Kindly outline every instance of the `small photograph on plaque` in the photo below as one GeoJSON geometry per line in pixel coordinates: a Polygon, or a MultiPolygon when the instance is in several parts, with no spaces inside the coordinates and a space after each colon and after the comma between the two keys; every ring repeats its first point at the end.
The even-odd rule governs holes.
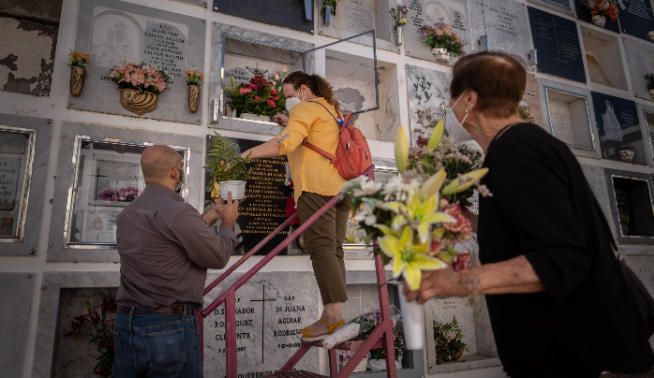
{"type": "Polygon", "coordinates": [[[586,79],[579,37],[576,22],[567,19],[532,7],[528,7],[529,17],[534,48],[538,51],[537,67],[539,72],[556,76],[575,81],[585,83],[586,79]]]}
{"type": "Polygon", "coordinates": [[[31,165],[34,155],[34,147],[35,131],[29,130],[0,127],[0,239],[7,240],[22,240],[26,214],[31,173],[31,165]]]}
{"type": "Polygon", "coordinates": [[[652,178],[642,174],[635,174],[627,172],[622,172],[610,171],[610,189],[612,192],[614,211],[617,215],[617,221],[619,228],[621,242],[626,243],[639,244],[639,242],[645,241],[649,244],[654,242],[654,203],[652,197],[652,178]]]}
{"type": "Polygon", "coordinates": [[[581,27],[586,59],[591,82],[623,90],[628,90],[627,82],[621,54],[617,53],[620,49],[618,38],[610,34],[596,31],[583,26],[581,27]]]}
{"type": "MultiPolygon", "coordinates": [[[[74,154],[77,162],[75,186],[71,189],[73,202],[71,208],[71,212],[68,216],[68,244],[99,245],[116,245],[116,220],[123,208],[135,200],[145,187],[140,166],[140,156],[146,145],[90,140],[83,137],[77,137],[77,150],[74,154]]],[[[180,155],[184,158],[184,153],[180,151],[180,155]]]]}
{"type": "Polygon", "coordinates": [[[38,1],[2,0],[0,4],[0,34],[2,38],[0,45],[0,90],[4,91],[36,96],[49,96],[50,94],[60,17],[62,6],[62,0],[54,0],[43,2],[38,1]]]}
{"type": "Polygon", "coordinates": [[[593,105],[603,158],[637,164],[647,164],[647,160],[645,152],[642,133],[637,112],[636,104],[632,101],[596,92],[592,92],[593,105]]]}
{"type": "Polygon", "coordinates": [[[549,127],[551,132],[554,136],[568,144],[572,148],[591,151],[594,150],[593,139],[591,128],[588,100],[586,96],[582,94],[558,89],[550,87],[545,87],[546,102],[549,127]]]}
{"type": "Polygon", "coordinates": [[[654,162],[654,109],[643,109],[643,117],[646,124],[646,138],[649,146],[650,152],[650,163],[654,162]]]}
{"type": "MultiPolygon", "coordinates": [[[[239,206],[239,215],[236,232],[239,240],[236,253],[243,254],[249,251],[284,222],[289,214],[287,213],[289,202],[292,198],[292,190],[287,172],[287,160],[286,157],[251,159],[250,176],[247,181],[245,195],[239,206]]],[[[288,234],[289,230],[285,229],[261,248],[258,254],[263,255],[268,253],[285,239],[288,234]]],[[[207,185],[205,189],[205,206],[212,206],[211,189],[212,178],[208,170],[204,178],[207,185]]],[[[258,141],[240,139],[234,139],[240,150],[244,151],[262,143],[258,141]]],[[[207,149],[211,148],[213,136],[207,136],[207,149]]],[[[281,253],[286,255],[288,250],[281,253]]]]}
{"type": "Polygon", "coordinates": [[[619,15],[623,12],[625,0],[620,0],[616,1],[610,0],[572,0],[575,2],[576,14],[579,19],[597,26],[603,28],[619,33],[619,27],[618,23],[622,21],[619,15]]]}
{"type": "Polygon", "coordinates": [[[654,16],[652,10],[652,3],[648,0],[621,0],[617,2],[620,9],[619,18],[619,22],[622,32],[651,42],[654,40],[654,35],[651,34],[654,32],[654,16]]]}

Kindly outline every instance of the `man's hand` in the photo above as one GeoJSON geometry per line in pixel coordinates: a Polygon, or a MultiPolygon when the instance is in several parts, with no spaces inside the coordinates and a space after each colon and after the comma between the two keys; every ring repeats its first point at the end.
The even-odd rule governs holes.
{"type": "Polygon", "coordinates": [[[218,215],[218,219],[221,219],[221,227],[227,227],[233,230],[238,216],[239,216],[238,212],[239,200],[232,200],[232,193],[228,191],[228,198],[226,203],[222,205],[222,199],[218,199],[215,208],[214,206],[215,211],[218,215]]]}
{"type": "Polygon", "coordinates": [[[272,119],[275,122],[282,126],[286,126],[288,122],[289,118],[288,116],[282,113],[277,113],[279,114],[274,115],[272,119]]]}

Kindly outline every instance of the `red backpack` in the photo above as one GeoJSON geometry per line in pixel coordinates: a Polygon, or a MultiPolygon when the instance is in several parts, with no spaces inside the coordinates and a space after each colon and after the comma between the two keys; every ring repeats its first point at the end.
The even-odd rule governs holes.
{"type": "Polygon", "coordinates": [[[336,121],[340,128],[339,142],[335,156],[304,140],[303,145],[330,160],[336,168],[339,174],[343,179],[348,180],[364,175],[374,180],[374,166],[372,160],[372,155],[366,139],[361,131],[350,122],[353,113],[347,113],[344,118],[334,116],[325,106],[317,102],[315,103],[323,107],[336,121]]]}

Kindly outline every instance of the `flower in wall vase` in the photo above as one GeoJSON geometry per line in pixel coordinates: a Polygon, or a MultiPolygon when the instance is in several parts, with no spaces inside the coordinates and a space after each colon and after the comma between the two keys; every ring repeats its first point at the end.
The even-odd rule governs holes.
{"type": "Polygon", "coordinates": [[[74,97],[79,97],[82,93],[85,81],[86,71],[84,67],[76,66],[71,66],[70,81],[69,83],[70,87],[70,94],[74,97]]]}
{"type": "Polygon", "coordinates": [[[451,53],[445,48],[436,47],[431,50],[432,55],[436,60],[437,62],[445,64],[449,64],[451,60],[451,53]]]}
{"type": "Polygon", "coordinates": [[[120,89],[120,101],[122,106],[127,110],[140,116],[153,111],[157,108],[158,102],[158,98],[157,94],[150,92],[144,92],[134,89],[120,89]]]}
{"type": "Polygon", "coordinates": [[[602,15],[597,14],[592,16],[592,22],[596,25],[600,27],[604,27],[605,26],[607,21],[606,17],[602,15]]]}
{"type": "Polygon", "coordinates": [[[201,90],[200,86],[196,85],[187,85],[188,99],[188,108],[191,113],[195,113],[198,111],[201,95],[201,90]]]}

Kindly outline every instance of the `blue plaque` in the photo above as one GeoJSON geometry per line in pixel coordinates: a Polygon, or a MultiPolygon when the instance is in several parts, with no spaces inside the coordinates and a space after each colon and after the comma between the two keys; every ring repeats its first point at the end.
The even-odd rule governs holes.
{"type": "Polygon", "coordinates": [[[534,45],[538,52],[538,59],[537,66],[539,72],[557,76],[571,80],[585,83],[586,81],[579,38],[575,22],[543,11],[529,6],[529,17],[534,45]]]}
{"type": "MultiPolygon", "coordinates": [[[[592,23],[596,25],[615,32],[619,32],[618,20],[612,22],[608,17],[604,17],[605,24],[594,22],[592,16],[590,8],[588,6],[588,0],[575,0],[575,5],[578,18],[586,22],[592,23]]],[[[623,9],[619,9],[621,13],[623,9]]],[[[591,2],[596,2],[593,0],[591,0],[591,2]]],[[[618,3],[618,9],[620,6],[618,3]]],[[[625,0],[620,0],[623,2],[625,0]]]]}
{"type": "Polygon", "coordinates": [[[311,1],[299,0],[281,0],[273,1],[251,0],[213,0],[213,10],[218,12],[259,22],[270,25],[284,27],[302,32],[313,33],[314,27],[313,16],[313,4],[311,1]]]}
{"type": "Polygon", "coordinates": [[[622,32],[636,37],[651,41],[647,33],[654,31],[654,18],[651,5],[649,1],[639,0],[622,0],[618,3],[623,7],[620,11],[619,15],[620,25],[622,32]]]}
{"type": "Polygon", "coordinates": [[[601,93],[596,92],[592,92],[592,98],[600,144],[603,158],[614,160],[644,164],[646,160],[643,138],[636,106],[635,102],[601,93]],[[631,160],[628,158],[631,154],[631,160]]]}

